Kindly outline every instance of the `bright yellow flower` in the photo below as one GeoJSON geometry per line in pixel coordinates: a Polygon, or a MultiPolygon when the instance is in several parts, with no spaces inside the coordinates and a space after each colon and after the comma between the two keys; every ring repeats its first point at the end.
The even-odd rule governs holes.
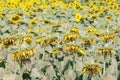
{"type": "Polygon", "coordinates": [[[80,21],[82,17],[81,14],[77,13],[75,16],[76,23],[77,22],[79,22],[80,21]]]}
{"type": "Polygon", "coordinates": [[[15,15],[10,18],[10,22],[15,23],[16,23],[20,22],[22,18],[18,15],[15,15]]]}

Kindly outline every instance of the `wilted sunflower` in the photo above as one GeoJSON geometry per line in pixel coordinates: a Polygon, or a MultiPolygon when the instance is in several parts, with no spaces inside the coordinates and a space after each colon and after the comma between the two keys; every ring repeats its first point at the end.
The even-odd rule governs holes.
{"type": "Polygon", "coordinates": [[[30,36],[26,36],[22,38],[21,37],[19,44],[20,42],[20,46],[25,40],[26,43],[31,44],[32,44],[33,40],[34,39],[30,36]]]}
{"type": "Polygon", "coordinates": [[[76,27],[72,27],[70,30],[70,32],[74,33],[79,35],[80,33],[80,29],[76,27]]]}
{"type": "Polygon", "coordinates": [[[36,11],[38,12],[42,12],[44,9],[41,7],[36,7],[36,11]]]}
{"type": "Polygon", "coordinates": [[[96,32],[96,28],[88,28],[90,29],[86,29],[85,32],[86,33],[92,33],[96,32]]]}
{"type": "Polygon", "coordinates": [[[82,42],[83,46],[88,47],[89,47],[96,41],[93,39],[83,39],[82,42]]]}
{"type": "Polygon", "coordinates": [[[30,26],[34,26],[38,24],[39,24],[40,21],[36,19],[37,20],[31,20],[30,22],[30,26]]]}
{"type": "Polygon", "coordinates": [[[86,74],[92,75],[93,74],[99,74],[100,72],[100,67],[97,65],[89,65],[83,68],[83,73],[86,74]]]}
{"type": "Polygon", "coordinates": [[[28,32],[28,34],[37,34],[37,32],[36,32],[31,29],[29,29],[28,32]]]}
{"type": "Polygon", "coordinates": [[[7,48],[11,45],[14,45],[15,47],[16,43],[15,39],[11,38],[7,38],[3,40],[2,41],[2,47],[5,48],[3,47],[7,48]]]}
{"type": "Polygon", "coordinates": [[[95,14],[90,17],[94,20],[98,18],[98,15],[95,14]]]}
{"type": "Polygon", "coordinates": [[[110,55],[111,56],[115,54],[115,51],[113,49],[109,48],[102,48],[104,49],[99,49],[98,52],[99,55],[104,55],[102,56],[106,57],[110,55]]]}
{"type": "Polygon", "coordinates": [[[59,51],[58,49],[54,49],[52,52],[52,54],[56,55],[59,51]]]}
{"type": "Polygon", "coordinates": [[[22,19],[19,15],[15,15],[10,18],[10,22],[15,23],[15,24],[21,21],[22,19]]]}
{"type": "Polygon", "coordinates": [[[54,49],[53,49],[51,53],[54,55],[58,54],[60,52],[64,52],[62,47],[58,47],[54,49]]]}
{"type": "Polygon", "coordinates": [[[112,16],[106,16],[106,19],[112,20],[112,16]]]}
{"type": "Polygon", "coordinates": [[[75,10],[82,10],[84,8],[79,4],[75,4],[74,7],[75,10]]]}
{"type": "Polygon", "coordinates": [[[46,36],[42,36],[36,39],[36,44],[39,44],[46,39],[46,36]]]}
{"type": "Polygon", "coordinates": [[[86,54],[86,52],[81,49],[78,45],[68,45],[66,48],[66,52],[69,53],[77,53],[81,55],[81,56],[85,56],[86,54]]]}
{"type": "Polygon", "coordinates": [[[76,22],[79,22],[81,19],[82,18],[80,14],[78,12],[76,15],[75,13],[75,18],[76,22]]]}
{"type": "Polygon", "coordinates": [[[34,56],[36,52],[35,51],[34,49],[25,49],[27,50],[23,50],[16,52],[12,53],[12,60],[17,62],[21,62],[21,61],[29,58],[34,56]]]}
{"type": "Polygon", "coordinates": [[[51,20],[44,20],[44,23],[49,24],[47,23],[51,23],[51,20]]]}
{"type": "Polygon", "coordinates": [[[51,10],[55,10],[57,8],[55,6],[51,6],[51,10]]]}
{"type": "Polygon", "coordinates": [[[116,35],[114,34],[109,33],[111,34],[104,34],[100,36],[100,39],[107,42],[109,40],[114,40],[116,37],[116,35]]]}
{"type": "Polygon", "coordinates": [[[24,15],[22,14],[24,13],[20,12],[18,13],[17,14],[17,15],[22,16],[24,15]]]}
{"type": "Polygon", "coordinates": [[[63,26],[59,23],[55,23],[57,24],[53,24],[51,27],[53,28],[57,28],[63,26]]]}
{"type": "Polygon", "coordinates": [[[120,33],[120,28],[118,28],[114,30],[114,33],[120,33]]]}
{"type": "Polygon", "coordinates": [[[0,13],[0,18],[3,19],[4,19],[4,18],[6,14],[4,13],[0,13]]]}
{"type": "Polygon", "coordinates": [[[79,36],[76,34],[69,34],[65,36],[63,41],[66,43],[73,41],[76,41],[74,40],[78,39],[79,36]]]}

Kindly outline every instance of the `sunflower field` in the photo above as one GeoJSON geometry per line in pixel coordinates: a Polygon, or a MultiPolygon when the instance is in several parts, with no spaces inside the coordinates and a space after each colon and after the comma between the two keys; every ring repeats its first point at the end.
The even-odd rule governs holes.
{"type": "Polygon", "coordinates": [[[0,0],[0,80],[120,80],[120,0],[0,0]]]}

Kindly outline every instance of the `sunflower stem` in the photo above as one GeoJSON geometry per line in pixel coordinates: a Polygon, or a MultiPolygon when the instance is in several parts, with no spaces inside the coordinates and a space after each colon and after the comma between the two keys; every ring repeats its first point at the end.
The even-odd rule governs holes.
{"type": "Polygon", "coordinates": [[[106,62],[104,62],[103,74],[103,78],[105,75],[106,69],[105,68],[106,62]]]}
{"type": "MultiPolygon", "coordinates": [[[[45,53],[45,52],[43,54],[42,61],[44,61],[45,53]]],[[[45,51],[45,47],[44,50],[45,51]]]]}

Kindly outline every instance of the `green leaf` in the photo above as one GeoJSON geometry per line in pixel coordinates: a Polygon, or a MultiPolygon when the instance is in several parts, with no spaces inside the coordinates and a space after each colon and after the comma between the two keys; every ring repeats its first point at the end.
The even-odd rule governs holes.
{"type": "Polygon", "coordinates": [[[82,74],[78,76],[77,76],[75,80],[83,80],[83,74],[82,74]]]}

